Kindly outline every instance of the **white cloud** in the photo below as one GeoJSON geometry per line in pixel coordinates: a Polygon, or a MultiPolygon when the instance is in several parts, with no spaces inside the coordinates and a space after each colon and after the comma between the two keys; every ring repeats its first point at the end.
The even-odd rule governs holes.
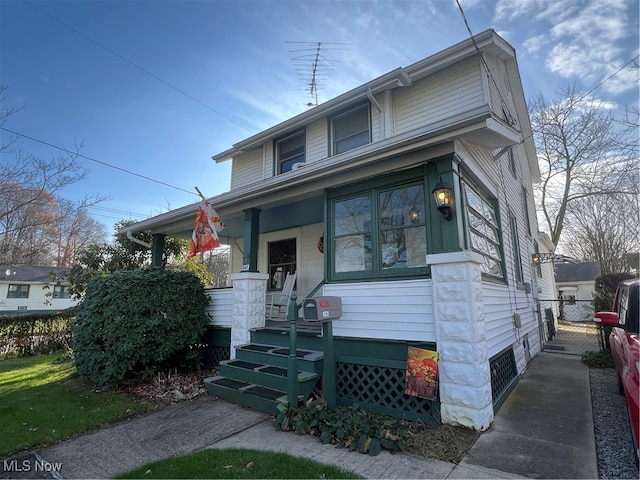
{"type": "MultiPolygon", "coordinates": [[[[497,0],[494,18],[498,20],[513,20],[526,15],[532,19],[532,29],[536,34],[525,40],[523,46],[529,54],[545,56],[545,66],[549,71],[566,79],[577,79],[585,85],[596,84],[604,79],[629,60],[632,54],[629,50],[629,40],[633,39],[637,45],[637,24],[632,26],[634,16],[629,14],[629,10],[636,7],[632,1],[586,0],[571,3],[560,1],[534,0],[515,1],[511,0],[497,0]]],[[[619,94],[637,87],[628,74],[622,72],[604,84],[603,89],[613,94],[619,94]]]]}

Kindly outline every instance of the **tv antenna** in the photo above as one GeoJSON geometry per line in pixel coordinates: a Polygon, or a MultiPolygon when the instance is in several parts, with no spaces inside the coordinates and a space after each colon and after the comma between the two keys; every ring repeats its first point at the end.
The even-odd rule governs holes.
{"type": "Polygon", "coordinates": [[[318,105],[318,88],[326,86],[326,81],[329,75],[335,68],[337,61],[329,58],[325,54],[326,51],[335,50],[346,50],[345,46],[351,45],[346,43],[322,42],[288,42],[287,43],[304,45],[302,48],[288,51],[294,55],[291,59],[300,78],[304,83],[300,85],[305,91],[310,99],[306,106],[311,107],[318,105]]]}

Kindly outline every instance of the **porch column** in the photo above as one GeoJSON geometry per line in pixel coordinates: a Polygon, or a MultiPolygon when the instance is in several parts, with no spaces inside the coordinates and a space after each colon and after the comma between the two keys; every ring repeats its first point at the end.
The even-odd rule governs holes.
{"type": "Polygon", "coordinates": [[[250,343],[250,329],[260,328],[265,326],[265,312],[266,294],[268,275],[254,272],[241,272],[230,275],[233,286],[233,306],[231,336],[231,351],[230,358],[235,359],[235,350],[238,345],[250,343]]]}
{"type": "Polygon", "coordinates": [[[152,266],[157,267],[161,267],[164,247],[165,234],[156,233],[152,235],[152,266]]]}
{"type": "Polygon", "coordinates": [[[439,384],[441,404],[441,421],[446,424],[457,424],[480,430],[488,428],[493,420],[493,411],[484,308],[483,304],[481,271],[479,266],[482,262],[482,258],[478,253],[468,251],[427,255],[427,262],[431,267],[433,286],[433,295],[437,348],[439,352],[439,384]]]}
{"type": "Polygon", "coordinates": [[[251,208],[242,211],[245,213],[244,230],[244,251],[242,271],[254,272],[258,272],[257,266],[259,231],[259,217],[261,210],[256,208],[251,208]]]}

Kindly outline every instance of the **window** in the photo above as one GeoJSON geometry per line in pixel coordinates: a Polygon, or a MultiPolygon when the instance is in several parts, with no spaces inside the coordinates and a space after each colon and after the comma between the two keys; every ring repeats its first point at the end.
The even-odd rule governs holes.
{"type": "Polygon", "coordinates": [[[268,243],[268,265],[269,281],[268,290],[282,290],[287,274],[296,272],[296,238],[289,239],[268,243]]]}
{"type": "Polygon", "coordinates": [[[513,175],[517,177],[516,164],[516,156],[513,148],[510,148],[508,152],[509,165],[510,171],[511,171],[513,175]]]}
{"type": "Polygon", "coordinates": [[[379,187],[345,197],[337,198],[332,201],[331,206],[333,237],[333,264],[331,268],[334,278],[371,278],[426,274],[426,233],[424,181],[408,184],[379,187]]]}
{"type": "Polygon", "coordinates": [[[371,142],[370,133],[370,122],[369,105],[366,104],[331,118],[332,155],[336,155],[353,149],[371,142]]]}
{"type": "Polygon", "coordinates": [[[467,181],[462,182],[469,232],[470,248],[484,257],[484,263],[480,265],[482,274],[500,279],[504,278],[499,229],[494,203],[481,194],[467,181]]]}
{"type": "Polygon", "coordinates": [[[297,163],[305,163],[305,131],[300,131],[276,141],[277,169],[277,174],[285,173],[292,170],[293,165],[297,163]]]}
{"type": "Polygon", "coordinates": [[[531,225],[529,216],[529,212],[527,195],[527,191],[525,186],[522,186],[522,200],[523,214],[524,216],[528,234],[531,235],[531,225]]]}
{"type": "Polygon", "coordinates": [[[54,285],[54,287],[53,298],[57,298],[66,299],[70,298],[70,294],[67,290],[67,286],[65,285],[54,285]]]}
{"type": "Polygon", "coordinates": [[[28,298],[29,296],[30,285],[10,284],[8,291],[7,298],[28,298]]]}
{"type": "MultiPolygon", "coordinates": [[[[535,263],[535,267],[536,273],[539,278],[542,278],[542,266],[540,261],[539,261],[535,263]]],[[[534,250],[535,254],[539,256],[540,252],[538,243],[534,240],[534,250]]]]}
{"type": "Polygon", "coordinates": [[[515,281],[520,284],[524,283],[522,264],[519,243],[519,236],[518,231],[517,220],[515,216],[511,213],[509,213],[510,228],[511,232],[512,248],[513,263],[514,267],[515,281]]]}

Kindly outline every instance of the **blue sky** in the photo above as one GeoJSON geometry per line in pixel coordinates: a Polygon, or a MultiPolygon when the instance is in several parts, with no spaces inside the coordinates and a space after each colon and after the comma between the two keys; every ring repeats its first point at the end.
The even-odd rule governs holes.
{"type": "MultiPolygon", "coordinates": [[[[292,57],[306,53],[291,51],[307,48],[306,43],[323,42],[322,50],[334,65],[319,92],[320,103],[394,69],[421,59],[469,37],[455,0],[391,1],[73,1],[1,0],[0,5],[0,83],[6,87],[4,105],[25,107],[3,126],[52,145],[73,149],[76,143],[83,143],[81,154],[176,187],[169,187],[81,158],[80,162],[91,171],[88,178],[62,191],[62,196],[73,201],[91,193],[110,197],[90,213],[109,228],[120,218],[140,219],[197,201],[194,185],[209,197],[229,190],[230,162],[215,164],[210,158],[241,140],[307,109],[309,99],[292,57]]],[[[516,48],[525,93],[528,99],[541,93],[551,99],[570,84],[590,91],[639,54],[638,0],[460,0],[473,34],[492,27],[516,48]]],[[[638,71],[626,67],[592,93],[620,114],[626,105],[638,105],[638,71]]],[[[59,156],[59,150],[22,137],[18,142],[23,151],[45,158],[59,156]]],[[[0,161],[12,161],[5,154],[0,161]]]]}

